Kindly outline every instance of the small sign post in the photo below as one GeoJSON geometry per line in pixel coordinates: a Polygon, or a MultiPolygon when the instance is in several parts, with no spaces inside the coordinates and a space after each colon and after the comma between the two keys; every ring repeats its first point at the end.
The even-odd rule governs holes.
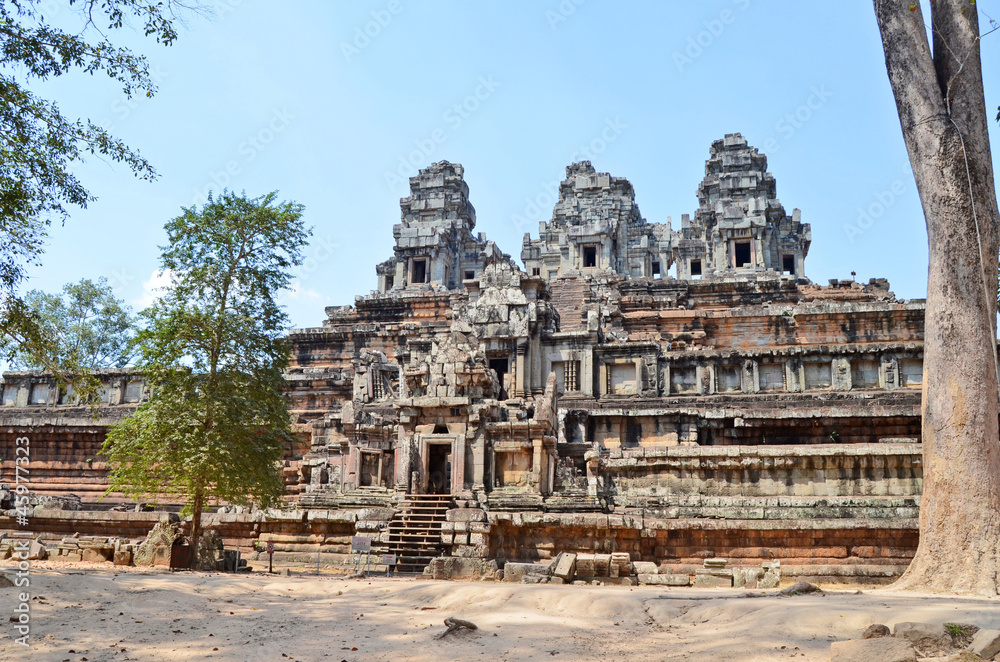
{"type": "Polygon", "coordinates": [[[382,556],[382,562],[386,567],[386,576],[389,577],[391,567],[396,565],[396,556],[391,554],[386,554],[382,556]]]}
{"type": "Polygon", "coordinates": [[[269,557],[269,573],[273,573],[273,564],[274,542],[270,540],[267,543],[267,553],[269,557]]]}
{"type": "Polygon", "coordinates": [[[352,552],[358,552],[358,565],[360,570],[360,555],[363,551],[366,555],[365,570],[366,577],[368,572],[368,567],[370,562],[371,542],[371,538],[360,536],[352,536],[352,552]]]}

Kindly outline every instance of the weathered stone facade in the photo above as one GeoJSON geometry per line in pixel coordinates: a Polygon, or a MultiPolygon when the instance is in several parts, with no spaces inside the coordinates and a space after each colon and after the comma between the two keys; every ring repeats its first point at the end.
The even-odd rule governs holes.
{"type": "MultiPolygon", "coordinates": [[[[292,363],[287,375],[291,410],[309,450],[285,463],[289,494],[301,513],[272,516],[286,522],[288,554],[329,528],[340,536],[327,551],[343,552],[344,527],[374,538],[381,549],[423,560],[422,553],[505,560],[549,559],[561,552],[629,552],[634,559],[692,572],[706,557],[721,556],[755,565],[778,558],[787,576],[891,576],[902,570],[915,547],[921,479],[920,410],[924,303],[897,300],[884,280],[814,284],[805,277],[811,227],[781,205],[765,158],[736,133],[712,144],[694,216],[683,215],[680,231],[642,218],[629,180],[597,172],[588,161],[569,165],[550,221],[522,244],[523,271],[482,234],[473,235],[476,219],[461,165],[437,162],[410,180],[411,194],[402,200],[393,257],[377,266],[378,290],[348,306],[328,307],[321,327],[292,331],[292,363]]],[[[20,385],[9,405],[4,388],[3,426],[32,407],[20,385]]],[[[46,400],[38,416],[55,417],[61,407],[46,400]]],[[[11,374],[5,384],[28,378],[11,374]]]]}
{"type": "MultiPolygon", "coordinates": [[[[322,328],[293,331],[294,362],[289,375],[294,412],[311,435],[313,447],[302,463],[300,504],[313,509],[392,504],[404,494],[448,494],[460,506],[483,511],[481,521],[444,523],[443,551],[453,555],[546,558],[565,547],[604,551],[594,538],[623,550],[635,530],[635,553],[654,561],[695,562],[694,543],[671,546],[665,532],[693,541],[708,520],[725,536],[808,538],[830,564],[849,565],[851,544],[816,545],[817,539],[845,540],[844,531],[877,531],[874,537],[913,540],[921,483],[919,434],[923,301],[898,301],[884,280],[814,284],[804,276],[811,228],[781,206],[764,157],[736,133],[713,143],[694,216],[683,215],[680,231],[642,219],[631,184],[582,162],[568,166],[551,219],[524,240],[522,272],[503,253],[442,243],[436,255],[423,241],[455,226],[450,212],[428,212],[415,221],[413,203],[443,181],[460,194],[456,210],[469,207],[460,167],[440,162],[411,179],[411,196],[402,200],[406,238],[396,226],[397,247],[392,283],[346,307],[329,308],[322,328]],[[430,260],[431,282],[411,282],[413,241],[430,260]],[[550,533],[511,532],[532,514],[550,533]],[[599,528],[585,512],[622,523],[599,528]],[[462,281],[449,277],[455,263],[470,271],[462,281]],[[435,266],[441,253],[450,255],[448,266],[435,266]]],[[[852,563],[901,567],[912,550],[903,545],[886,555],[863,552],[852,563]]],[[[883,549],[862,532],[857,548],[883,549]]]]}

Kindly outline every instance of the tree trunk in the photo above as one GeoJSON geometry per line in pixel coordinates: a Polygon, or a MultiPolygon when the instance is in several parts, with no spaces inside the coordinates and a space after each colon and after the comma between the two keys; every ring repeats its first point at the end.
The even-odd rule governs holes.
{"type": "Polygon", "coordinates": [[[192,540],[192,554],[190,560],[189,568],[194,569],[198,568],[199,547],[201,532],[201,522],[202,512],[204,508],[204,494],[202,488],[198,487],[195,491],[192,500],[192,505],[193,509],[191,530],[192,540]]]}
{"type": "Polygon", "coordinates": [[[1000,444],[995,326],[997,290],[998,214],[987,128],[988,123],[982,85],[977,8],[968,0],[935,0],[932,4],[933,57],[920,8],[914,0],[874,0],[875,11],[883,43],[887,69],[928,229],[929,266],[924,348],[924,380],[922,410],[923,486],[920,513],[920,542],[915,556],[896,588],[952,591],[996,596],[1000,591],[1000,444]]]}

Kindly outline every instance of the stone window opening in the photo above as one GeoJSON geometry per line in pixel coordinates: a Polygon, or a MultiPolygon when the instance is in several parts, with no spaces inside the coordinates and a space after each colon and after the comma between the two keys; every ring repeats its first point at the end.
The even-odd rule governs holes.
{"type": "Polygon", "coordinates": [[[658,279],[662,277],[660,264],[657,260],[656,262],[652,262],[651,267],[651,272],[654,279],[658,279]]]}
{"type": "Polygon", "coordinates": [[[539,267],[536,267],[532,268],[532,276],[540,276],[540,269],[539,267]]]}
{"type": "Polygon", "coordinates": [[[471,270],[467,270],[464,274],[464,279],[467,280],[471,280],[475,278],[475,272],[471,270]]]}
{"type": "Polygon", "coordinates": [[[3,388],[3,399],[2,401],[4,406],[14,406],[16,403],[17,387],[9,385],[3,388]]]}
{"type": "Polygon", "coordinates": [[[734,243],[734,256],[736,268],[741,268],[749,266],[752,266],[751,251],[751,241],[738,241],[734,243]]]}
{"type": "Polygon", "coordinates": [[[584,246],[583,251],[583,268],[596,268],[596,246],[590,245],[592,246],[584,246]]]}
{"type": "Polygon", "coordinates": [[[795,255],[784,255],[782,258],[782,273],[793,275],[795,275],[795,255]]]}
{"type": "Polygon", "coordinates": [[[411,284],[423,284],[427,282],[427,259],[412,259],[411,278],[411,284]]]}
{"type": "Polygon", "coordinates": [[[390,275],[387,275],[385,281],[385,289],[388,290],[392,289],[394,285],[394,276],[390,275]]]}
{"type": "Polygon", "coordinates": [[[372,398],[375,400],[381,400],[386,398],[385,377],[380,371],[373,371],[372,378],[372,391],[373,389],[372,398]]]}
{"type": "Polygon", "coordinates": [[[690,260],[690,272],[692,279],[698,280],[702,275],[702,262],[699,258],[698,260],[690,260]]]}
{"type": "Polygon", "coordinates": [[[574,392],[580,390],[579,377],[579,371],[580,361],[566,361],[563,366],[564,374],[563,384],[566,392],[574,392]]]}
{"type": "Polygon", "coordinates": [[[434,426],[433,434],[448,434],[448,428],[446,424],[441,424],[439,423],[434,426]]]}
{"type": "Polygon", "coordinates": [[[47,403],[49,391],[49,385],[44,383],[37,384],[34,384],[31,389],[31,395],[29,404],[35,405],[47,403]]]}

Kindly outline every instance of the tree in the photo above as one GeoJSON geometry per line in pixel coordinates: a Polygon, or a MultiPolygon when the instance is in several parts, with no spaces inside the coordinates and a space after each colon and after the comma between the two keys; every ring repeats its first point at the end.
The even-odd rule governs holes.
{"type": "Polygon", "coordinates": [[[286,444],[294,441],[285,397],[283,371],[289,361],[289,348],[283,335],[288,319],[273,297],[290,283],[289,270],[302,262],[301,252],[310,233],[303,225],[301,205],[289,202],[275,203],[275,192],[253,199],[225,192],[217,200],[211,196],[201,209],[192,207],[166,225],[169,245],[162,247],[161,266],[173,279],[161,297],[143,314],[148,324],[138,335],[140,363],[150,389],[150,399],[110,431],[102,450],[113,466],[109,489],[139,498],[173,494],[185,501],[185,512],[192,514],[192,540],[200,541],[202,512],[213,500],[266,507],[278,501],[283,490],[279,466],[286,444]]]}
{"type": "Polygon", "coordinates": [[[78,19],[78,29],[69,31],[53,26],[42,12],[44,0],[7,0],[0,4],[0,334],[46,363],[52,348],[37,318],[18,295],[29,265],[38,263],[52,219],[66,220],[68,205],[83,207],[95,199],[73,172],[73,165],[89,155],[124,163],[137,177],[149,180],[156,176],[153,167],[138,153],[93,122],[68,119],[55,103],[41,98],[28,88],[33,82],[51,79],[76,71],[93,75],[101,72],[121,85],[126,96],[156,93],[145,58],[113,44],[105,33],[121,29],[132,19],[141,23],[145,34],[168,46],[177,38],[175,9],[194,9],[176,0],[154,3],[143,0],[68,0],[67,7],[78,19]]]}
{"type": "Polygon", "coordinates": [[[42,369],[55,363],[64,370],[92,370],[118,368],[128,365],[134,352],[135,318],[130,307],[116,298],[112,289],[102,277],[96,282],[84,278],[77,283],[64,285],[62,294],[52,294],[37,290],[28,291],[24,299],[38,321],[45,336],[51,340],[52,351],[46,359],[40,359],[37,352],[29,351],[13,342],[7,341],[7,348],[12,354],[11,366],[23,369],[42,369]]]}
{"type": "Polygon", "coordinates": [[[919,2],[898,0],[874,0],[874,8],[883,43],[886,65],[928,230],[929,266],[925,328],[922,427],[924,485],[920,513],[920,541],[913,563],[895,586],[1000,595],[1000,446],[998,432],[998,385],[996,331],[998,235],[998,210],[988,136],[980,57],[980,28],[974,0],[933,0],[931,12],[932,51],[919,2]]]}

